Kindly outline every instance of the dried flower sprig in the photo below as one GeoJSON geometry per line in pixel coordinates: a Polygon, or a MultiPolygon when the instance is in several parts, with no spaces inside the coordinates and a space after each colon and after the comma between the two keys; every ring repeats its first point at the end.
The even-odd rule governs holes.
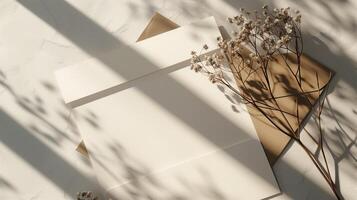
{"type": "MultiPolygon", "coordinates": [[[[251,105],[271,123],[276,128],[296,142],[302,147],[331,188],[337,199],[343,199],[331,176],[324,150],[322,152],[325,165],[320,162],[302,141],[300,135],[300,126],[295,130],[288,119],[287,115],[293,115],[283,110],[277,101],[277,99],[290,96],[296,96],[304,98],[308,103],[311,109],[314,107],[307,95],[313,92],[321,93],[328,85],[320,87],[318,80],[318,75],[316,75],[318,89],[313,91],[305,92],[302,86],[301,63],[301,58],[303,51],[303,40],[301,30],[301,15],[298,10],[292,11],[290,7],[270,10],[265,4],[259,14],[258,11],[251,12],[241,8],[241,14],[236,16],[227,18],[227,20],[235,29],[232,33],[232,38],[227,40],[220,37],[217,38],[217,43],[220,51],[209,55],[202,55],[210,48],[205,44],[199,54],[193,50],[191,53],[191,69],[206,75],[211,83],[224,85],[236,94],[241,97],[244,103],[251,105]],[[276,96],[273,91],[271,62],[275,61],[277,57],[283,58],[285,66],[291,74],[299,88],[299,94],[276,96]],[[255,96],[248,87],[246,82],[249,77],[257,71],[261,74],[260,88],[268,92],[264,98],[255,96]],[[238,91],[228,80],[225,73],[231,73],[239,86],[244,92],[238,91]],[[268,111],[275,111],[284,117],[282,121],[277,120],[268,111]],[[296,64],[294,68],[288,61],[291,55],[295,56],[296,64]]],[[[323,106],[324,97],[319,98],[317,118],[320,120],[321,111],[323,106]]],[[[299,110],[297,106],[295,116],[299,124],[300,124],[299,110]]],[[[320,137],[323,138],[321,123],[319,122],[320,137]]],[[[324,145],[313,138],[317,145],[321,147],[324,145]]],[[[300,98],[296,98],[297,104],[300,98]]]]}
{"type": "Polygon", "coordinates": [[[78,192],[77,195],[77,200],[98,200],[98,197],[95,196],[93,192],[89,191],[81,191],[83,192],[78,192]]]}

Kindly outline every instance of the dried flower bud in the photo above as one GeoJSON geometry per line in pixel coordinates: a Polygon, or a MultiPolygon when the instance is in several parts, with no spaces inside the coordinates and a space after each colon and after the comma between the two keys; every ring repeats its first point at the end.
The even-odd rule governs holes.
{"type": "Polygon", "coordinates": [[[221,68],[220,67],[220,65],[216,63],[215,63],[211,66],[215,69],[221,68]]]}
{"type": "Polygon", "coordinates": [[[283,14],[286,16],[289,14],[289,12],[288,14],[289,10],[290,9],[286,8],[283,10],[283,14]]]}
{"type": "Polygon", "coordinates": [[[284,44],[288,43],[291,39],[292,38],[288,35],[285,35],[281,37],[281,39],[284,44]]]}
{"type": "Polygon", "coordinates": [[[98,197],[94,196],[95,195],[91,192],[89,191],[86,191],[82,192],[78,192],[77,195],[77,200],[98,200],[98,197]]]}
{"type": "Polygon", "coordinates": [[[213,73],[208,76],[209,81],[212,81],[210,82],[215,83],[215,75],[213,73]]]}
{"type": "Polygon", "coordinates": [[[204,44],[203,47],[206,51],[208,49],[208,45],[206,44],[204,44]]]}
{"type": "Polygon", "coordinates": [[[272,17],[268,16],[265,18],[265,23],[269,24],[272,20],[272,17]]]}
{"type": "Polygon", "coordinates": [[[195,64],[191,64],[191,70],[195,70],[193,71],[198,72],[202,70],[202,66],[197,63],[193,63],[195,64]]]}
{"type": "Polygon", "coordinates": [[[197,55],[193,55],[191,58],[191,64],[200,62],[200,60],[198,56],[197,55]]]}
{"type": "Polygon", "coordinates": [[[285,24],[285,29],[287,33],[291,33],[292,32],[292,28],[293,28],[291,24],[285,24]]]}
{"type": "Polygon", "coordinates": [[[242,49],[238,46],[237,45],[234,49],[235,52],[239,53],[241,50],[242,49]]]}

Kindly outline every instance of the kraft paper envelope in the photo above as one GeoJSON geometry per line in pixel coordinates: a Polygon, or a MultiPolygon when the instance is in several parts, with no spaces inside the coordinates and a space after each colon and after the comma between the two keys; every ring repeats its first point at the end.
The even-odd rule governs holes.
{"type": "MultiPolygon", "coordinates": [[[[277,159],[289,142],[289,137],[281,134],[279,130],[272,126],[268,120],[264,118],[260,113],[248,105],[248,110],[252,117],[253,122],[265,152],[271,165],[273,165],[277,159]]],[[[314,61],[310,58],[306,56],[303,56],[302,61],[302,66],[305,77],[308,72],[309,74],[309,83],[304,82],[304,88],[306,90],[311,90],[316,89],[317,86],[315,81],[315,73],[319,73],[320,86],[327,84],[332,77],[333,74],[330,70],[314,61]],[[310,88],[305,88],[309,85],[310,85],[310,88]]],[[[137,41],[140,41],[159,34],[165,32],[172,30],[179,27],[178,25],[167,18],[156,12],[150,21],[147,26],[139,37],[137,41]]],[[[294,98],[284,98],[280,100],[280,104],[286,109],[290,109],[290,112],[296,107],[294,98]]],[[[280,63],[275,62],[274,64],[278,74],[289,77],[288,72],[281,67],[284,64],[280,58],[280,63]]],[[[300,123],[303,123],[307,116],[309,115],[310,109],[303,108],[303,106],[300,106],[300,123]]],[[[77,146],[77,151],[81,152],[83,155],[87,156],[87,152],[84,143],[82,142],[77,146]]],[[[313,92],[310,96],[312,104],[316,102],[318,98],[318,92],[313,92]]],[[[298,123],[294,122],[290,120],[297,130],[298,123]]],[[[251,76],[252,80],[260,78],[256,76],[251,76]]],[[[278,85],[281,91],[281,85],[278,85]]]]}
{"type": "MultiPolygon", "coordinates": [[[[284,113],[290,113],[282,115],[280,111],[262,108],[273,121],[280,121],[283,125],[287,127],[291,126],[294,132],[301,130],[306,122],[310,117],[314,107],[320,97],[326,92],[326,88],[319,91],[319,88],[322,88],[328,84],[334,75],[332,71],[305,55],[301,56],[301,72],[303,79],[302,78],[301,89],[287,67],[283,57],[277,56],[275,61],[270,62],[271,74],[274,74],[271,81],[273,93],[275,97],[284,97],[276,99],[279,106],[284,113]],[[298,111],[299,117],[296,116],[298,111]]],[[[279,130],[262,114],[258,110],[249,104],[247,107],[252,119],[261,142],[263,145],[267,156],[272,166],[287,145],[291,139],[285,135],[279,130]]],[[[263,100],[266,105],[278,108],[270,101],[265,99],[270,96],[268,90],[261,87],[263,78],[262,72],[259,70],[254,73],[249,72],[248,68],[241,72],[243,77],[246,81],[246,86],[250,93],[258,100],[263,100]]],[[[296,57],[292,55],[288,55],[286,62],[290,65],[295,73],[297,66],[296,57]]],[[[244,94],[244,87],[237,81],[240,91],[244,94]]],[[[245,55],[249,55],[250,51],[246,50],[245,55]]]]}
{"type": "MultiPolygon", "coordinates": [[[[233,95],[227,91],[223,92],[214,85],[210,85],[207,77],[195,73],[186,65],[158,69],[131,81],[129,86],[82,104],[74,109],[79,114],[75,121],[87,147],[88,153],[99,183],[106,190],[108,197],[115,199],[211,199],[260,199],[276,195],[279,191],[276,181],[255,131],[248,112],[235,113],[225,97],[233,95]],[[97,127],[80,116],[89,112],[96,116],[97,127]]],[[[213,41],[220,34],[216,25],[213,27],[204,26],[205,30],[196,33],[198,37],[211,31],[217,33],[214,37],[208,39],[213,41]]],[[[70,82],[84,87],[82,80],[78,83],[70,76],[58,78],[59,85],[64,88],[62,81],[70,82]]],[[[176,40],[172,42],[173,47],[185,37],[178,35],[176,40]]],[[[237,104],[238,109],[242,110],[246,109],[245,105],[237,104]]],[[[212,44],[211,49],[217,49],[216,44],[212,44]]],[[[97,79],[101,79],[101,74],[97,74],[97,79]]],[[[161,33],[158,37],[167,37],[161,33]]],[[[137,56],[147,56],[145,53],[137,56]]],[[[89,75],[84,72],[83,76],[89,75]]],[[[93,90],[94,93],[101,92],[93,90]]]]}

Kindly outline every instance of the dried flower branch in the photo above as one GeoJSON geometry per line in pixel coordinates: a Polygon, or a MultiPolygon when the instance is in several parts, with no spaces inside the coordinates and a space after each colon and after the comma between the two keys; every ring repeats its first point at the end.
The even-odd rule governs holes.
{"type": "Polygon", "coordinates": [[[98,196],[97,198],[93,193],[94,192],[88,191],[84,191],[82,192],[78,192],[77,195],[77,200],[98,200],[98,196]]]}
{"type": "Polygon", "coordinates": [[[210,82],[223,85],[227,87],[241,98],[243,102],[252,106],[270,122],[273,126],[299,144],[307,154],[326,181],[335,195],[337,199],[343,199],[331,176],[323,146],[323,132],[321,126],[321,114],[323,106],[324,97],[319,98],[317,115],[318,121],[320,140],[314,139],[315,143],[321,147],[324,161],[324,165],[320,162],[303,142],[300,136],[301,126],[300,128],[301,120],[298,105],[295,113],[290,113],[285,111],[278,102],[278,99],[287,97],[296,98],[297,105],[302,102],[306,102],[310,109],[315,108],[308,95],[317,91],[319,94],[327,88],[328,84],[320,87],[318,75],[316,75],[317,85],[317,89],[312,91],[305,91],[302,85],[303,81],[301,70],[301,57],[303,53],[303,40],[300,26],[302,17],[299,11],[292,11],[290,7],[280,9],[276,8],[271,11],[267,6],[263,6],[260,14],[257,11],[251,12],[241,8],[241,14],[236,16],[227,18],[227,21],[235,27],[235,31],[232,32],[232,38],[228,40],[218,37],[217,41],[220,51],[209,55],[202,55],[209,49],[205,44],[200,52],[191,51],[191,69],[207,76],[210,82]],[[277,96],[274,92],[274,81],[275,75],[272,63],[276,61],[278,57],[282,59],[284,65],[291,75],[297,86],[297,92],[287,95],[277,96]],[[249,78],[258,74],[260,80],[258,83],[260,91],[256,91],[257,87],[252,88],[249,78]],[[228,80],[227,73],[231,73],[235,79],[240,91],[235,88],[228,80]],[[292,116],[299,126],[295,128],[291,121],[292,116]],[[291,65],[291,57],[297,62],[291,65]],[[281,116],[281,119],[277,119],[276,115],[281,116]]]}

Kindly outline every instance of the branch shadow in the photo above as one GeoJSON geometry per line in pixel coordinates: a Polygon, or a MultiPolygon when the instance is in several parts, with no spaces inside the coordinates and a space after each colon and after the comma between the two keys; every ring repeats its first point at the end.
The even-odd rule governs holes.
{"type": "MultiPolygon", "coordinates": [[[[336,184],[340,189],[341,178],[340,174],[341,172],[340,165],[342,161],[346,162],[355,169],[357,169],[356,153],[352,150],[357,148],[356,138],[357,140],[357,128],[355,124],[356,116],[348,117],[348,114],[341,111],[331,103],[330,97],[327,97],[322,117],[323,125],[327,126],[324,131],[324,140],[328,153],[332,156],[333,160],[332,166],[336,184]],[[332,124],[336,124],[333,127],[332,124]]],[[[357,75],[356,63],[352,61],[350,57],[344,53],[344,49],[340,48],[339,50],[340,54],[331,51],[328,45],[313,35],[305,34],[308,52],[331,68],[336,72],[336,75],[329,90],[329,94],[334,94],[335,97],[347,103],[351,103],[355,101],[353,97],[353,92],[350,97],[345,93],[342,85],[347,84],[355,91],[357,91],[357,82],[354,80],[357,75]]],[[[335,41],[327,35],[323,35],[324,39],[332,43],[338,47],[335,41]]],[[[357,178],[356,173],[353,172],[343,171],[351,177],[357,178]]]]}
{"type": "MultiPolygon", "coordinates": [[[[67,162],[39,139],[35,137],[25,128],[15,121],[2,110],[0,110],[0,115],[1,131],[0,138],[1,142],[23,159],[38,172],[46,177],[68,194],[72,195],[77,193],[76,188],[72,186],[82,184],[80,188],[86,189],[91,185],[95,185],[91,179],[90,179],[80,171],[67,162]],[[67,174],[63,174],[64,171],[67,174]]],[[[17,187],[6,184],[12,188],[17,187]]],[[[2,186],[6,183],[4,180],[2,186]]],[[[95,192],[100,193],[100,190],[95,192]]]]}
{"type": "MultiPolygon", "coordinates": [[[[26,8],[51,26],[74,43],[84,51],[90,55],[99,59],[108,66],[124,77],[131,72],[127,71],[122,71],[116,64],[121,62],[115,59],[111,60],[105,59],[97,55],[101,55],[104,53],[124,45],[122,43],[95,23],[65,1],[60,0],[56,1],[49,1],[43,2],[38,0],[26,1],[17,1],[26,8]],[[44,6],[48,11],[44,10],[43,7],[44,6]],[[76,25],[81,24],[81,26],[76,25]]],[[[201,128],[189,121],[186,117],[191,114],[174,108],[170,99],[163,100],[157,98],[149,91],[145,90],[145,88],[139,88],[143,93],[150,97],[167,110],[192,127],[198,130],[199,132],[210,131],[201,127],[201,128]]],[[[200,105],[206,110],[217,117],[223,122],[227,120],[224,116],[222,116],[188,91],[181,85],[175,82],[173,86],[178,92],[192,97],[195,102],[200,105]]],[[[44,174],[50,177],[53,182],[56,183],[67,191],[71,191],[71,189],[59,182],[45,170],[44,174]]],[[[128,48],[128,54],[133,59],[141,58],[141,56],[136,52],[128,48]]],[[[12,149],[25,159],[30,155],[20,148],[21,149],[12,149]]],[[[21,135],[36,145],[40,146],[44,146],[41,142],[33,139],[29,139],[25,134],[21,135]]],[[[26,160],[42,172],[43,169],[39,165],[28,159],[26,160]]],[[[311,185],[312,185],[323,194],[329,195],[322,189],[311,181],[311,185]]],[[[214,143],[217,139],[214,134],[207,138],[214,143]]],[[[155,66],[148,61],[144,66],[155,69],[155,66]]],[[[15,145],[15,141],[8,138],[6,142],[15,145]]],[[[4,116],[6,122],[11,120],[4,116]]],[[[11,123],[14,127],[18,127],[15,123],[11,123]]],[[[45,150],[51,152],[50,148],[45,150]]],[[[290,166],[292,171],[294,171],[293,167],[290,166]]],[[[236,127],[238,133],[239,127],[236,127]]],[[[67,167],[70,169],[70,166],[64,166],[67,167]]],[[[235,155],[229,154],[233,157],[235,155]]],[[[235,126],[231,124],[230,126],[235,126]]]]}
{"type": "Polygon", "coordinates": [[[0,177],[0,188],[4,188],[9,190],[14,191],[16,192],[17,190],[17,188],[9,181],[2,177],[0,177]]]}

